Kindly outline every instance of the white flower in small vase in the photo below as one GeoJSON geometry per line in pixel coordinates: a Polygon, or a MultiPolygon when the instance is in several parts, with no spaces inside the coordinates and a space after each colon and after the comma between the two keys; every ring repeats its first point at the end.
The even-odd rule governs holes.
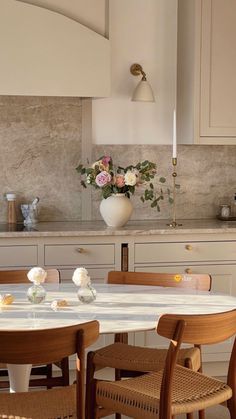
{"type": "Polygon", "coordinates": [[[78,291],[78,299],[83,303],[89,303],[93,302],[96,298],[96,290],[92,287],[90,277],[88,274],[88,272],[85,268],[81,267],[80,268],[76,268],[74,272],[72,277],[72,281],[79,287],[80,287],[78,291]]]}
{"type": "Polygon", "coordinates": [[[29,301],[33,304],[38,304],[44,301],[46,297],[46,292],[44,288],[41,284],[44,283],[47,275],[47,273],[43,268],[39,267],[33,267],[27,274],[29,281],[33,282],[33,286],[28,289],[27,293],[27,297],[29,301]]]}

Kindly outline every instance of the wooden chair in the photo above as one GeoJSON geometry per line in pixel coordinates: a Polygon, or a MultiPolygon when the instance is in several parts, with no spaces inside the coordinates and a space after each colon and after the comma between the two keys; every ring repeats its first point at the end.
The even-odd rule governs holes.
{"type": "MultiPolygon", "coordinates": [[[[30,386],[46,386],[49,388],[56,386],[65,386],[69,385],[69,363],[68,358],[64,358],[56,364],[61,371],[61,375],[53,377],[52,374],[52,364],[41,366],[33,367],[32,371],[32,375],[41,376],[47,376],[44,378],[34,378],[30,380],[30,386]]],[[[28,283],[30,287],[30,283],[27,277],[28,270],[9,270],[5,271],[0,271],[0,284],[15,284],[28,283]]],[[[48,269],[47,272],[46,283],[60,283],[60,272],[56,269],[48,269]]],[[[6,365],[0,363],[0,376],[7,376],[8,374],[6,369],[6,365]]],[[[6,380],[0,382],[0,388],[9,388],[9,382],[10,381],[6,380]]]]}
{"type": "MultiPolygon", "coordinates": [[[[27,274],[29,270],[9,270],[3,271],[5,270],[0,270],[0,284],[19,284],[28,283],[30,287],[31,282],[29,280],[27,276],[27,274]]],[[[59,283],[60,281],[60,272],[56,269],[47,269],[46,272],[47,272],[47,276],[45,282],[46,283],[59,283]]]]}
{"type": "MultiPolygon", "coordinates": [[[[143,372],[158,371],[163,368],[167,352],[167,350],[163,349],[136,347],[128,344],[128,333],[115,334],[115,343],[104,348],[97,350],[94,355],[92,364],[88,363],[88,380],[92,381],[95,370],[106,367],[115,368],[115,379],[118,380],[124,377],[136,376],[143,372]]],[[[112,271],[108,273],[108,283],[113,284],[140,285],[144,285],[181,288],[208,291],[211,289],[211,276],[207,274],[180,274],[136,272],[126,272],[112,271]]],[[[181,349],[179,354],[178,363],[196,371],[202,371],[200,345],[194,347],[181,349]]],[[[204,412],[199,412],[200,419],[204,419],[204,412]]],[[[121,415],[117,414],[115,418],[119,419],[121,415]]],[[[187,418],[192,419],[191,413],[187,418]]]]}
{"type": "MultiPolygon", "coordinates": [[[[189,289],[194,289],[204,291],[210,291],[211,287],[212,280],[210,274],[180,274],[176,273],[172,274],[167,273],[141,272],[132,272],[110,271],[108,274],[107,282],[111,284],[139,285],[144,285],[165,287],[169,287],[189,289]]],[[[118,342],[128,343],[128,336],[127,332],[122,334],[115,334],[115,341],[118,342]]]]}
{"type": "Polygon", "coordinates": [[[0,331],[0,361],[5,363],[18,364],[23,364],[28,363],[37,364],[41,363],[48,364],[69,356],[73,354],[77,354],[76,369],[76,384],[69,386],[48,390],[19,393],[0,393],[0,418],[11,419],[27,418],[36,419],[55,418],[59,419],[66,418],[71,418],[84,419],[84,396],[85,348],[89,346],[97,340],[99,333],[99,324],[97,320],[77,325],[51,329],[20,331],[0,331]]]}
{"type": "MultiPolygon", "coordinates": [[[[163,371],[144,374],[141,376],[125,380],[109,381],[93,380],[90,384],[89,398],[87,400],[87,419],[101,418],[115,412],[134,418],[157,419],[171,419],[173,415],[188,413],[201,410],[227,401],[227,405],[231,419],[236,419],[236,338],[234,344],[229,365],[227,384],[221,381],[176,364],[181,343],[200,344],[215,344],[225,340],[236,334],[236,310],[227,312],[204,315],[184,315],[164,314],[159,320],[157,327],[157,334],[170,339],[169,347],[163,371]]],[[[91,362],[96,353],[90,352],[88,356],[91,362]]]]}

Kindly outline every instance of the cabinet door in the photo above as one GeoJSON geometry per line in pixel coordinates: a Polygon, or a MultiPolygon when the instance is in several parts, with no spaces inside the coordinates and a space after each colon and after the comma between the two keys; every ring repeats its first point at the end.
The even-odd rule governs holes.
{"type": "Polygon", "coordinates": [[[235,50],[236,28],[236,2],[231,0],[203,0],[201,3],[201,25],[198,29],[200,54],[200,89],[199,104],[200,112],[199,116],[200,122],[199,127],[200,131],[199,133],[200,143],[225,144],[232,144],[236,142],[236,55],[235,50]]]}

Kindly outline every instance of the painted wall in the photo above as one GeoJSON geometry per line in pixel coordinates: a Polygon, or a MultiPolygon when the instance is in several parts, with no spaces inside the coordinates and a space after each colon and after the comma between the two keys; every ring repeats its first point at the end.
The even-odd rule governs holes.
{"type": "Polygon", "coordinates": [[[177,0],[110,0],[110,21],[111,61],[112,93],[109,99],[93,100],[93,143],[98,144],[170,144],[172,140],[172,128],[173,110],[175,106],[176,88],[176,41],[177,0]],[[140,63],[143,67],[152,86],[156,97],[156,103],[149,103],[131,102],[130,98],[134,89],[140,78],[130,75],[130,65],[136,62],[140,63]]]}

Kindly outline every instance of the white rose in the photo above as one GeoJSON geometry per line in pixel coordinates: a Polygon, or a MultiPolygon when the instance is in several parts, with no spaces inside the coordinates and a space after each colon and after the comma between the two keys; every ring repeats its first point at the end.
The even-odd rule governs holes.
{"type": "Polygon", "coordinates": [[[125,182],[125,185],[129,186],[133,186],[136,185],[137,179],[135,172],[131,171],[127,171],[125,174],[124,178],[125,182]]]}
{"type": "Polygon", "coordinates": [[[87,183],[90,184],[92,179],[91,175],[89,175],[91,174],[87,175],[86,180],[87,183]]]}
{"type": "Polygon", "coordinates": [[[47,274],[47,273],[43,268],[39,267],[33,267],[27,274],[28,280],[38,285],[39,284],[44,282],[46,278],[47,274]]]}
{"type": "Polygon", "coordinates": [[[78,286],[85,287],[91,283],[90,278],[88,275],[88,271],[84,268],[83,267],[79,268],[76,268],[74,272],[72,277],[72,281],[78,286]]]}

